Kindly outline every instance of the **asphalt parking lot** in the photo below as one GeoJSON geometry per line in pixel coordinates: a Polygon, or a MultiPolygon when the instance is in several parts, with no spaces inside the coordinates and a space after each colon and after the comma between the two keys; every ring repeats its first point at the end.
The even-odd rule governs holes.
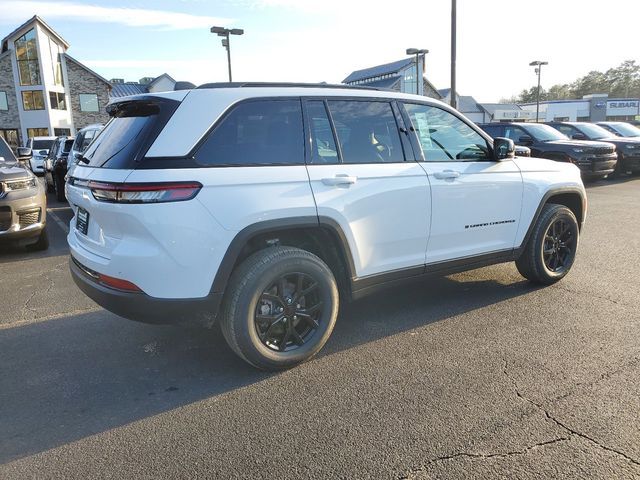
{"type": "Polygon", "coordinates": [[[565,280],[549,288],[535,288],[522,279],[510,263],[386,291],[352,304],[341,312],[332,338],[317,359],[280,374],[258,373],[233,355],[217,330],[150,326],[123,320],[101,309],[81,294],[69,277],[64,229],[72,214],[66,205],[50,201],[49,220],[51,248],[41,254],[12,249],[0,251],[0,478],[154,478],[163,477],[252,478],[640,478],[640,177],[594,183],[588,187],[589,212],[575,267],[565,280]]]}

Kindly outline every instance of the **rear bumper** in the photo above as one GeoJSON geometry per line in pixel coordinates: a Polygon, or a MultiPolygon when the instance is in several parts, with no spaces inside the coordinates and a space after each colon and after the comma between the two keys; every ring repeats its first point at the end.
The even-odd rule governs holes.
{"type": "Polygon", "coordinates": [[[107,287],[99,283],[90,274],[89,269],[70,256],[69,264],[73,280],[82,291],[99,305],[112,313],[131,320],[154,324],[194,324],[206,326],[213,325],[222,300],[222,293],[214,293],[202,298],[180,299],[165,299],[153,297],[143,293],[135,293],[122,291],[107,287]]]}

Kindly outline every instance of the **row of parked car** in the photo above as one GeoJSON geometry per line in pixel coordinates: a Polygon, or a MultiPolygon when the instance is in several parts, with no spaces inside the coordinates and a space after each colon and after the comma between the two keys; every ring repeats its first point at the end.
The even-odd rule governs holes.
{"type": "Polygon", "coordinates": [[[519,148],[529,148],[530,156],[572,163],[579,167],[585,180],[593,180],[605,177],[613,178],[624,173],[640,173],[640,128],[625,122],[600,122],[596,123],[580,122],[549,122],[545,123],[491,123],[478,125],[493,137],[505,137],[511,139],[519,148]]]}
{"type": "Polygon", "coordinates": [[[78,161],[88,146],[103,126],[97,124],[82,128],[75,137],[38,137],[30,138],[25,146],[17,149],[17,156],[2,138],[0,138],[0,244],[9,242],[35,250],[46,250],[49,244],[46,228],[46,214],[47,202],[45,189],[49,192],[54,192],[59,201],[65,201],[64,186],[69,167],[78,161]],[[37,173],[43,175],[45,180],[44,187],[36,178],[37,173]]]}

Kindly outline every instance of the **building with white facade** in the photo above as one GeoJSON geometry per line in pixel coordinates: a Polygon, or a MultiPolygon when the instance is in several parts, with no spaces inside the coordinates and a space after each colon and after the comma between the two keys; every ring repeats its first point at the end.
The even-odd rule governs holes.
{"type": "Polygon", "coordinates": [[[67,54],[68,43],[39,17],[34,16],[1,40],[0,57],[0,135],[13,147],[26,143],[27,139],[34,136],[73,135],[78,130],[89,124],[106,122],[108,118],[105,108],[109,100],[111,83],[67,54]]]}
{"type": "MultiPolygon", "coordinates": [[[[640,120],[640,98],[608,98],[608,94],[593,94],[584,96],[582,99],[566,100],[541,101],[539,117],[541,122],[548,121],[586,121],[590,122],[605,121],[623,121],[640,120]]],[[[527,103],[519,105],[525,110],[532,112],[535,120],[536,103],[527,103]]]]}

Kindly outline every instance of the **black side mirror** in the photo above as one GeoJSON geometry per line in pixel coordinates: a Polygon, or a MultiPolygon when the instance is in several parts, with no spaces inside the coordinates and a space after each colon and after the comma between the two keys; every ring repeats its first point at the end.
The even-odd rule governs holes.
{"type": "Polygon", "coordinates": [[[514,142],[510,139],[502,137],[495,137],[493,144],[493,148],[494,160],[499,161],[510,159],[513,159],[515,156],[515,146],[514,142]]]}
{"type": "Polygon", "coordinates": [[[19,160],[28,160],[32,158],[32,149],[28,147],[18,147],[17,150],[17,156],[19,160]]]}
{"type": "Polygon", "coordinates": [[[573,134],[571,138],[575,140],[587,140],[587,137],[582,133],[575,133],[577,134],[573,134]]]}
{"type": "Polygon", "coordinates": [[[533,144],[533,139],[531,136],[527,135],[523,135],[518,138],[518,143],[524,145],[529,145],[533,144]]]}

